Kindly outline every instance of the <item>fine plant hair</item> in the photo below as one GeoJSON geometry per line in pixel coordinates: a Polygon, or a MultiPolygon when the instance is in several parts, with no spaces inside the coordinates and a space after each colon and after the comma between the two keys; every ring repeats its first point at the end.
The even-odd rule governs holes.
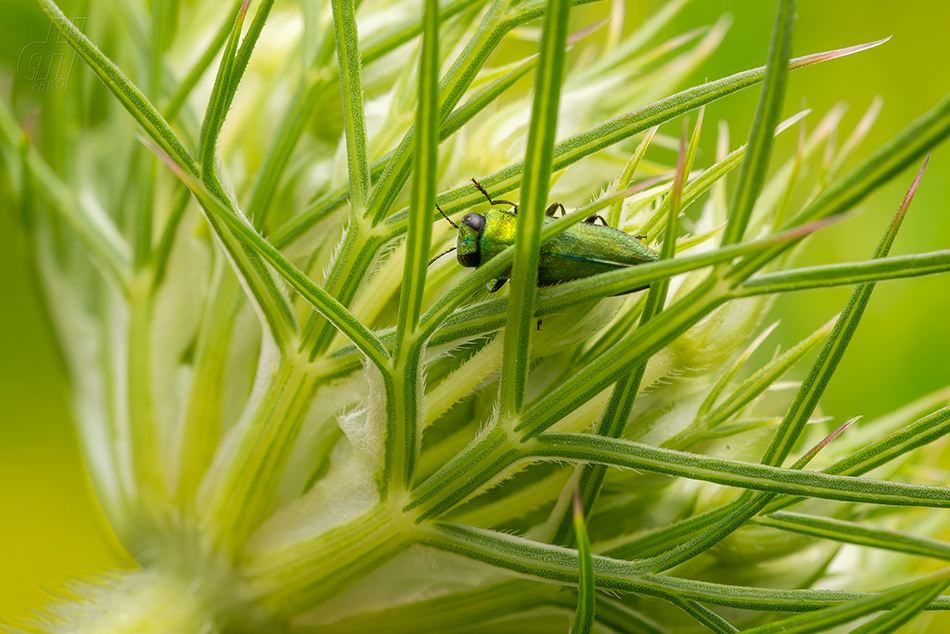
{"type": "Polygon", "coordinates": [[[589,0],[265,0],[90,3],[82,30],[51,0],[34,0],[78,58],[69,83],[33,121],[0,100],[0,157],[70,378],[78,436],[98,502],[137,568],[76,581],[28,628],[52,632],[598,632],[605,633],[890,631],[949,607],[950,559],[947,474],[934,475],[950,426],[950,390],[942,390],[875,420],[830,421],[819,406],[879,281],[950,272],[950,250],[889,256],[933,149],[950,133],[950,95],[878,149],[860,149],[881,108],[876,100],[852,130],[841,129],[843,108],[782,116],[788,75],[878,46],[884,41],[791,57],[795,1],[778,0],[768,51],[750,51],[750,70],[681,89],[727,35],[731,18],[664,40],[659,36],[689,1],[672,0],[630,32],[624,30],[624,3],[589,0]],[[541,245],[595,214],[656,250],[659,260],[553,286],[537,286],[541,245]],[[894,178],[908,189],[867,260],[798,267],[795,248],[894,178]],[[768,317],[773,296],[835,286],[854,288],[848,303],[811,336],[769,357],[759,353],[775,326],[768,317]],[[472,270],[449,255],[463,214],[488,208],[472,177],[494,198],[518,201],[515,245],[472,270]],[[706,117],[705,106],[745,89],[758,91],[758,105],[742,145],[706,117]],[[606,21],[581,24],[571,9],[589,3],[606,21]],[[776,135],[798,137],[791,157],[772,152],[776,135]],[[510,284],[495,294],[484,287],[510,271],[510,284]],[[546,221],[550,202],[563,201],[568,213],[546,221]],[[699,153],[700,141],[715,134],[716,156],[699,153]]]}

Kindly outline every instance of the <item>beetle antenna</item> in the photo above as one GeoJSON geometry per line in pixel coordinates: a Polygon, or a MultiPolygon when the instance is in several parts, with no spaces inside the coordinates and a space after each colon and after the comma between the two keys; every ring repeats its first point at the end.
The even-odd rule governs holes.
{"type": "Polygon", "coordinates": [[[490,205],[495,206],[504,204],[512,205],[514,213],[517,213],[518,205],[510,200],[500,199],[493,199],[489,193],[474,176],[471,180],[476,188],[488,201],[490,205]]]}
{"type": "Polygon", "coordinates": [[[430,265],[437,260],[443,256],[456,250],[456,246],[451,248],[439,254],[434,257],[429,261],[428,265],[430,265]]]}
{"type": "Polygon", "coordinates": [[[451,220],[444,212],[438,204],[436,204],[436,208],[446,221],[448,221],[450,225],[452,225],[456,230],[460,230],[459,229],[458,225],[451,220]]]}

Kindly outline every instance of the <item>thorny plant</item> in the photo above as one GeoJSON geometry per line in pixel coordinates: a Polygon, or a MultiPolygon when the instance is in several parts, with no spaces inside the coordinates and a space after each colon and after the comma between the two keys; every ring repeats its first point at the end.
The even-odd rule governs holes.
{"type": "Polygon", "coordinates": [[[950,250],[887,258],[924,168],[868,261],[793,269],[792,248],[924,156],[950,132],[950,97],[848,171],[842,168],[877,116],[877,102],[836,153],[825,155],[814,191],[797,191],[804,170],[836,134],[842,110],[836,107],[808,132],[806,110],[780,122],[787,73],[862,51],[877,43],[789,59],[794,0],[779,0],[766,65],[662,97],[717,48],[728,21],[654,45],[655,36],[687,2],[674,0],[632,34],[623,35],[623,2],[613,2],[610,21],[569,35],[571,0],[402,0],[258,2],[250,24],[247,0],[225,11],[218,3],[159,0],[91,5],[83,32],[50,0],[36,2],[86,65],[36,122],[20,126],[10,105],[0,107],[0,147],[71,375],[82,447],[102,508],[139,568],[75,585],[36,628],[66,632],[318,631],[323,632],[550,632],[572,620],[574,632],[819,631],[860,622],[857,632],[889,632],[925,611],[948,609],[950,575],[927,562],[950,559],[950,544],[932,537],[947,529],[945,475],[928,475],[950,426],[947,391],[930,396],[884,418],[831,432],[817,408],[878,281],[949,271],[950,250]],[[535,285],[541,243],[599,210],[611,225],[645,238],[661,255],[659,261],[541,289],[535,285]],[[753,338],[775,294],[839,285],[856,287],[843,311],[815,334],[751,372],[743,369],[772,328],[753,338]],[[472,175],[495,197],[511,192],[520,205],[516,246],[470,272],[448,257],[427,266],[456,236],[435,207],[454,217],[485,204],[472,175]],[[694,170],[705,105],[753,85],[761,90],[749,141],[734,149],[723,126],[714,163],[694,170]],[[812,349],[819,356],[787,409],[773,416],[783,375],[812,349]],[[658,127],[689,115],[674,167],[645,155],[678,145],[658,127]],[[769,175],[773,136],[798,130],[798,152],[769,175]],[[539,54],[495,66],[488,64],[514,38],[539,41],[539,54]],[[835,589],[820,589],[842,545],[875,560],[839,569],[835,589]],[[544,208],[554,199],[582,206],[556,221],[542,223],[544,208]],[[483,287],[511,267],[507,291],[488,296],[483,287]],[[877,565],[906,554],[918,556],[902,568],[877,565]],[[726,176],[740,166],[735,194],[727,193],[726,176]],[[821,470],[805,469],[821,448],[821,470]],[[36,131],[57,151],[36,147],[36,131]],[[529,97],[516,87],[534,76],[529,97]]]}

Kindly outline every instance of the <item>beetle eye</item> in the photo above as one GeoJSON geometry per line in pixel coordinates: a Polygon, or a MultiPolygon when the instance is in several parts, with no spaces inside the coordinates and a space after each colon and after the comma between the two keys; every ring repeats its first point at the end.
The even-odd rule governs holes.
{"type": "Polygon", "coordinates": [[[484,231],[485,225],[485,217],[477,213],[468,213],[462,218],[461,223],[474,230],[480,235],[484,231]]]}

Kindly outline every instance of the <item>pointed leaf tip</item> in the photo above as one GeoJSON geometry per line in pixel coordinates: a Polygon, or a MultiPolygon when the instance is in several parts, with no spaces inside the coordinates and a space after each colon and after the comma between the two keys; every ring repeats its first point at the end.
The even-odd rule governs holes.
{"type": "Polygon", "coordinates": [[[33,131],[39,119],[40,111],[40,107],[36,107],[28,114],[21,128],[22,134],[25,141],[27,141],[32,137],[33,131]]]}
{"type": "Polygon", "coordinates": [[[595,32],[605,25],[610,22],[610,17],[608,16],[588,26],[578,30],[573,33],[568,35],[565,46],[570,47],[582,39],[595,32]]]}
{"type": "Polygon", "coordinates": [[[573,512],[574,516],[578,519],[583,520],[583,507],[581,498],[579,490],[575,490],[573,497],[573,512]]]}
{"type": "Polygon", "coordinates": [[[793,70],[803,68],[815,64],[847,56],[874,48],[883,44],[890,40],[892,36],[875,41],[851,46],[801,57],[790,60],[788,69],[793,70]]]}
{"type": "Polygon", "coordinates": [[[932,152],[929,152],[925,158],[903,200],[896,216],[893,222],[894,227],[899,225],[902,220],[914,197],[931,158],[932,152]]]}
{"type": "Polygon", "coordinates": [[[824,448],[848,428],[863,416],[858,415],[848,420],[833,431],[813,447],[795,463],[797,467],[802,468],[806,465],[824,448]]]}

